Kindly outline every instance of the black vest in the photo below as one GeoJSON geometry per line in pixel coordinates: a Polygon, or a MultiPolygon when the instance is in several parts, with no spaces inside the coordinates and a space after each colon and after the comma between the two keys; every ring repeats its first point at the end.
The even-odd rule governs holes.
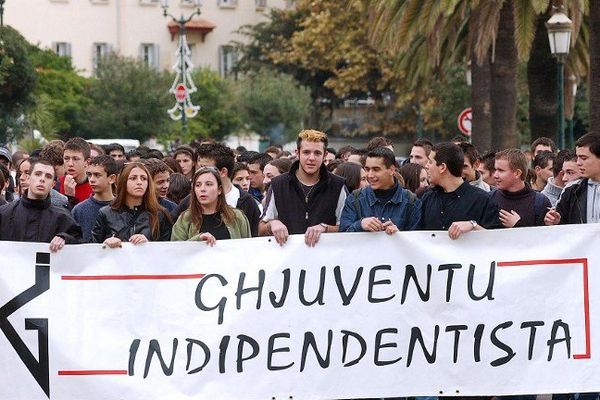
{"type": "Polygon", "coordinates": [[[274,178],[271,182],[272,191],[277,210],[279,220],[287,227],[289,234],[304,234],[308,227],[324,223],[331,226],[337,224],[335,212],[340,194],[346,180],[328,172],[323,164],[320,169],[320,181],[311,189],[306,202],[306,196],[296,175],[299,165],[299,160],[292,164],[290,171],[274,178]]]}

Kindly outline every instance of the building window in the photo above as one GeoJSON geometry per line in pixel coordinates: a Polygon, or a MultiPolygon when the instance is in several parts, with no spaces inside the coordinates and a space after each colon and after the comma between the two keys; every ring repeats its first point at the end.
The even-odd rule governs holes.
{"type": "Polygon", "coordinates": [[[259,10],[264,10],[267,6],[267,0],[255,0],[256,9],[259,10]]]}
{"type": "Polygon", "coordinates": [[[140,5],[155,5],[159,4],[159,0],[139,0],[140,5]]]}
{"type": "Polygon", "coordinates": [[[159,68],[159,46],[156,44],[152,44],[144,43],[146,44],[141,44],[140,49],[140,59],[146,66],[154,68],[159,68]]]}
{"type": "Polygon", "coordinates": [[[219,50],[219,65],[220,75],[223,77],[227,77],[232,74],[233,70],[237,63],[237,53],[232,46],[221,46],[219,50]]]}
{"type": "Polygon", "coordinates": [[[238,1],[236,0],[217,0],[218,2],[218,6],[224,8],[235,8],[237,5],[238,1]]]}
{"type": "Polygon", "coordinates": [[[52,47],[53,51],[59,56],[64,57],[71,57],[71,44],[66,42],[53,42],[52,47]]]}
{"type": "Polygon", "coordinates": [[[107,4],[109,4],[109,0],[90,0],[91,4],[109,5],[107,4]]]}
{"type": "Polygon", "coordinates": [[[196,0],[180,0],[180,5],[186,7],[197,7],[197,3],[196,0]]]}
{"type": "Polygon", "coordinates": [[[105,43],[94,43],[92,47],[92,60],[94,69],[96,69],[100,60],[108,55],[111,50],[109,44],[105,43]]]}

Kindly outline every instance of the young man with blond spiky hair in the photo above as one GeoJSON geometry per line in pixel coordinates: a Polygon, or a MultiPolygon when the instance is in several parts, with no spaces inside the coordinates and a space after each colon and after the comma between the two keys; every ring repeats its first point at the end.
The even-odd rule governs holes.
{"type": "Polygon", "coordinates": [[[269,203],[265,207],[265,211],[260,226],[260,232],[264,235],[272,234],[280,246],[286,243],[289,234],[305,234],[305,244],[312,247],[317,243],[321,234],[338,231],[341,214],[346,197],[346,191],[343,178],[334,175],[329,172],[324,164],[328,140],[325,133],[315,130],[304,130],[298,134],[296,154],[299,159],[292,164],[290,171],[274,178],[271,182],[271,194],[269,203]]]}

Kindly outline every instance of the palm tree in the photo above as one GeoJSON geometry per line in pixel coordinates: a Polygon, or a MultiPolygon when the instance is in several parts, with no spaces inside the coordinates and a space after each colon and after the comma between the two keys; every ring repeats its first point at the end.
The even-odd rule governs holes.
{"type": "MultiPolygon", "coordinates": [[[[517,145],[516,124],[516,73],[518,60],[531,61],[529,81],[532,118],[532,133],[542,135],[556,123],[556,88],[548,78],[556,68],[550,57],[546,31],[543,22],[548,19],[551,0],[363,0],[368,2],[373,14],[370,30],[373,42],[379,46],[397,52],[399,63],[410,54],[409,61],[404,63],[404,67],[412,65],[413,85],[432,79],[432,71],[441,70],[455,62],[471,61],[472,72],[473,142],[482,149],[489,149],[492,144],[491,136],[494,131],[493,147],[503,148],[517,145]],[[419,46],[426,48],[429,53],[428,57],[413,57],[420,52],[419,46]],[[467,26],[467,34],[459,28],[467,26]],[[544,69],[540,69],[542,62],[546,62],[544,69]],[[541,124],[550,124],[548,129],[541,124]],[[545,91],[539,89],[542,84],[545,91]]],[[[586,51],[577,39],[587,0],[573,0],[568,3],[576,28],[573,37],[574,48],[568,63],[577,65],[579,76],[585,75],[586,51]]]]}

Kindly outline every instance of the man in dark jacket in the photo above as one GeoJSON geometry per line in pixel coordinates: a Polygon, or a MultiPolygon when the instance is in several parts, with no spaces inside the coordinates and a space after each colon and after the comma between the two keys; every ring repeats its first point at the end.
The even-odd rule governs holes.
{"type": "Polygon", "coordinates": [[[81,230],[70,214],[68,210],[51,205],[49,194],[54,184],[54,169],[50,162],[43,160],[38,160],[33,162],[30,168],[29,186],[25,195],[16,201],[0,207],[0,240],[31,242],[43,242],[50,243],[50,251],[55,252],[63,248],[65,244],[75,244],[81,242],[81,230]]]}
{"type": "MultiPolygon", "coordinates": [[[[221,177],[222,182],[227,204],[242,211],[246,216],[249,222],[252,236],[258,236],[258,226],[260,218],[260,213],[258,205],[252,196],[238,186],[232,184],[233,171],[235,162],[235,158],[233,150],[221,144],[204,144],[198,147],[197,155],[203,167],[213,167],[217,169],[221,177]]],[[[171,214],[174,223],[182,212],[189,208],[190,198],[193,193],[192,187],[192,193],[183,199],[171,214]]]]}
{"type": "Polygon", "coordinates": [[[576,145],[577,163],[583,178],[580,182],[567,187],[564,191],[557,205],[556,209],[552,209],[545,215],[545,225],[592,223],[600,223],[600,135],[588,133],[577,140],[576,145]]]}
{"type": "Polygon", "coordinates": [[[451,239],[458,239],[461,235],[474,230],[502,228],[499,218],[499,211],[496,203],[487,192],[471,185],[463,180],[462,175],[464,160],[464,153],[458,145],[451,143],[440,143],[435,146],[430,153],[427,169],[432,187],[422,197],[422,207],[421,230],[447,230],[451,239]]]}
{"type": "Polygon", "coordinates": [[[322,233],[338,231],[341,214],[346,198],[346,191],[343,178],[334,175],[328,172],[324,162],[328,140],[324,133],[314,130],[304,130],[298,135],[296,153],[299,159],[292,164],[290,171],[274,178],[271,182],[271,194],[269,204],[265,205],[265,210],[261,223],[261,233],[267,235],[272,233],[278,244],[283,245],[287,240],[289,234],[305,234],[305,244],[312,247],[317,243],[322,233]]]}

